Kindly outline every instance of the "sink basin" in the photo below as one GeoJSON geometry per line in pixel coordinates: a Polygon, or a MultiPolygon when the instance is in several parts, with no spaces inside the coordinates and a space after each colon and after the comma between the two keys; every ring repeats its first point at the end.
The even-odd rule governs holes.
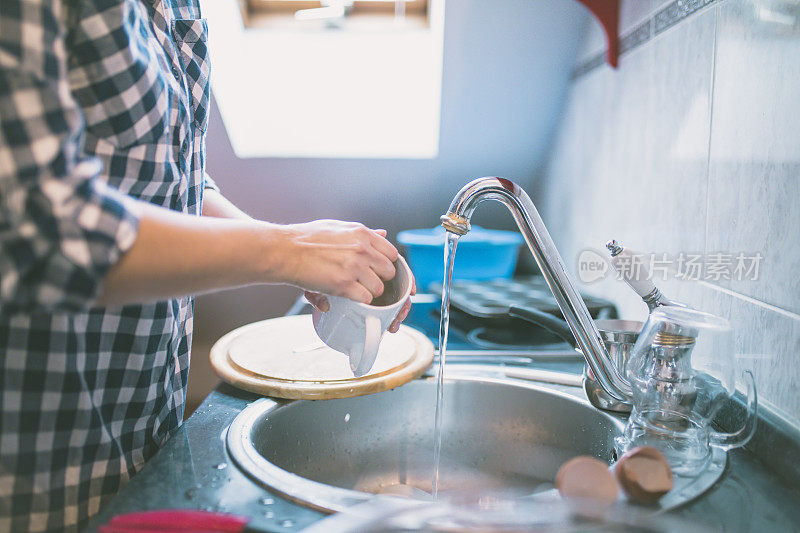
{"type": "MultiPolygon", "coordinates": [[[[227,447],[232,458],[239,467],[257,481],[295,501],[320,510],[335,512],[373,498],[375,494],[403,484],[431,492],[436,384],[433,378],[415,380],[394,390],[366,396],[338,400],[278,402],[268,399],[258,400],[241,412],[227,432],[227,447]]],[[[597,410],[584,400],[534,384],[517,380],[464,376],[445,380],[442,457],[439,490],[507,490],[516,493],[533,493],[545,483],[552,483],[559,465],[572,457],[586,453],[611,463],[614,438],[621,434],[624,424],[620,419],[597,410]]]]}

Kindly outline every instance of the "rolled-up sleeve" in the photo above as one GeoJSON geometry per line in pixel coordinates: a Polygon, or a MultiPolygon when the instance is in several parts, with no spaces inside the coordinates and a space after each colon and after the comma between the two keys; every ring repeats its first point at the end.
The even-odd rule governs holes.
{"type": "Polygon", "coordinates": [[[138,221],[127,205],[127,197],[98,178],[102,168],[100,161],[82,154],[83,115],[70,90],[60,2],[41,2],[4,0],[0,16],[0,310],[75,310],[90,307],[98,294],[103,276],[135,241],[138,221]]]}

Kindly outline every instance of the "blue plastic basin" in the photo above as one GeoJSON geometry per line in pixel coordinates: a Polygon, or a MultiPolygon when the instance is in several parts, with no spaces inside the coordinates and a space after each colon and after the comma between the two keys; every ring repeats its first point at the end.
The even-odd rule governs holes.
{"type": "MultiPolygon", "coordinates": [[[[486,280],[511,277],[516,266],[519,250],[524,241],[521,235],[515,232],[485,229],[478,226],[472,226],[470,232],[460,238],[458,242],[453,279],[486,280]]],[[[446,231],[440,226],[435,228],[401,231],[397,236],[398,243],[405,247],[407,260],[416,278],[419,289],[424,290],[433,282],[442,282],[444,273],[443,254],[446,231]]]]}

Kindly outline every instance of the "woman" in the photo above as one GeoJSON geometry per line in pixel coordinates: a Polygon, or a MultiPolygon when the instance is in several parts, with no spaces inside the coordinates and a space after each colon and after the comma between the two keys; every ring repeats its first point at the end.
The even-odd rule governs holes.
{"type": "MultiPolygon", "coordinates": [[[[327,220],[283,226],[251,219],[224,198],[206,173],[204,145],[209,103],[207,29],[196,0],[85,0],[81,2],[22,0],[3,0],[0,16],[0,369],[0,530],[74,529],[86,522],[157,450],[181,423],[187,383],[194,293],[256,283],[283,283],[367,302],[382,292],[382,280],[393,278],[397,250],[385,239],[386,233],[354,223],[327,220]]],[[[309,298],[325,311],[325,298],[309,292],[309,298]]],[[[391,329],[395,330],[408,311],[408,302],[391,329]]]]}

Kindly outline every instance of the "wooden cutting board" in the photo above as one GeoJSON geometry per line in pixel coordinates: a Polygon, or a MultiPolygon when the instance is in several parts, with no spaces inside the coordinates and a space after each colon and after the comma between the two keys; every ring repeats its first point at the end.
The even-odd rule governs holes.
{"type": "Polygon", "coordinates": [[[327,399],[352,397],[384,391],[401,385],[421,375],[432,364],[434,346],[424,334],[404,325],[396,334],[384,334],[375,363],[369,373],[361,377],[355,377],[350,369],[348,357],[324,345],[314,331],[310,315],[297,315],[261,321],[238,328],[219,339],[212,347],[210,357],[212,366],[221,379],[239,388],[270,396],[291,399],[327,399]]]}

